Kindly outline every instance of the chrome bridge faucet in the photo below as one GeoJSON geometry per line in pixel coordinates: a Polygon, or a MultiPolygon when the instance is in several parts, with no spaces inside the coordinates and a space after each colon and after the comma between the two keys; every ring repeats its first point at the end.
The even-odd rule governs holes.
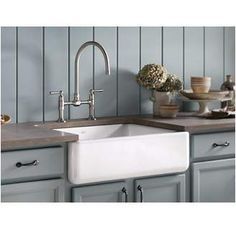
{"type": "Polygon", "coordinates": [[[75,60],[75,80],[74,97],[72,101],[65,101],[63,92],[62,90],[58,91],[50,91],[50,95],[54,95],[59,94],[58,103],[58,107],[59,115],[58,122],[65,122],[64,115],[64,111],[65,105],[68,105],[79,106],[83,104],[88,104],[89,106],[89,114],[88,119],[92,120],[96,120],[95,115],[95,93],[98,92],[103,92],[103,90],[101,89],[90,89],[89,92],[89,96],[87,100],[80,100],[79,89],[79,64],[81,55],[84,49],[88,46],[92,45],[97,47],[102,53],[104,58],[105,64],[105,73],[110,76],[110,69],[109,58],[107,53],[103,46],[97,42],[93,41],[88,41],[81,46],[77,52],[75,60]]]}

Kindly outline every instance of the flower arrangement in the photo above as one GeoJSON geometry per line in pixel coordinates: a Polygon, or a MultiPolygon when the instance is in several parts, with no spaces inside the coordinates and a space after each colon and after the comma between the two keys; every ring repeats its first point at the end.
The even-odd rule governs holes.
{"type": "Polygon", "coordinates": [[[171,92],[178,91],[182,89],[182,83],[179,78],[175,75],[167,72],[166,68],[164,66],[157,64],[147,64],[140,70],[136,78],[138,84],[148,89],[151,89],[156,91],[167,92],[171,92]]]}

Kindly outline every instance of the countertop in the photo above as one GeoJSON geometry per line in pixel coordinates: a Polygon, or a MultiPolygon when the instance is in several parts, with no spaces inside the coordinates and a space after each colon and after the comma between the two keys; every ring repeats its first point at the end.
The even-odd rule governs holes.
{"type": "Polygon", "coordinates": [[[196,117],[189,117],[185,114],[180,115],[182,116],[173,119],[159,118],[155,118],[152,116],[137,116],[115,117],[98,118],[97,120],[87,120],[83,119],[77,120],[71,120],[65,123],[49,122],[42,123],[42,122],[25,123],[17,124],[7,124],[1,126],[1,150],[3,151],[15,149],[39,146],[43,146],[55,144],[59,144],[65,142],[70,142],[79,140],[79,136],[76,135],[53,130],[57,128],[64,128],[80,126],[105,125],[108,124],[127,124],[125,123],[145,125],[163,128],[170,129],[178,131],[187,131],[191,134],[195,134],[215,132],[228,131],[235,131],[235,118],[225,119],[215,119],[213,120],[196,117]]]}

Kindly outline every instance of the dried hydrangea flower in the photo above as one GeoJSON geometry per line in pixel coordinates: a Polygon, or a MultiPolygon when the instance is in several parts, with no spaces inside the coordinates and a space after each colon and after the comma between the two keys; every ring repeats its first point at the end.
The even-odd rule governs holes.
{"type": "Polygon", "coordinates": [[[159,90],[157,91],[168,92],[178,91],[182,89],[182,83],[178,77],[176,75],[168,73],[167,75],[167,79],[164,84],[163,84],[161,88],[157,89],[159,90]]]}
{"type": "Polygon", "coordinates": [[[167,71],[162,65],[154,64],[147,64],[140,70],[137,76],[137,81],[140,85],[145,87],[149,89],[153,89],[157,90],[162,87],[163,83],[164,84],[167,79],[167,71]]]}

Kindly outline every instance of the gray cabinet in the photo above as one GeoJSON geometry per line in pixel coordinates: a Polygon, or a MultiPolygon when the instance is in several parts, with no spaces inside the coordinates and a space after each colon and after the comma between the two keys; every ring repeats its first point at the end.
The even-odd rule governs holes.
{"type": "Polygon", "coordinates": [[[209,157],[217,157],[224,156],[228,155],[233,156],[235,155],[235,132],[219,132],[221,133],[217,133],[194,135],[191,136],[191,154],[194,159],[198,158],[209,157]]]}
{"type": "Polygon", "coordinates": [[[185,191],[185,176],[186,175],[182,174],[181,175],[177,175],[167,176],[155,178],[140,179],[135,181],[135,196],[136,202],[185,202],[185,191]]]}
{"type": "Polygon", "coordinates": [[[28,179],[36,179],[43,178],[41,179],[48,178],[55,178],[62,175],[64,172],[64,148],[60,146],[45,148],[35,149],[30,149],[18,150],[6,152],[2,152],[1,157],[2,161],[1,162],[1,179],[3,183],[12,183],[16,181],[18,182],[25,181],[28,179]]]}
{"type": "Polygon", "coordinates": [[[192,181],[193,187],[193,202],[235,202],[235,159],[233,158],[231,159],[219,160],[213,161],[194,163],[193,162],[192,175],[193,183],[192,181]]]}
{"type": "Polygon", "coordinates": [[[117,182],[115,183],[105,184],[93,185],[89,186],[77,187],[72,189],[72,201],[75,202],[127,202],[128,200],[128,194],[126,184],[125,182],[117,182]]]}
{"type": "Polygon", "coordinates": [[[31,182],[18,183],[12,184],[2,185],[1,188],[1,201],[4,202],[60,202],[64,201],[64,181],[61,179],[53,179],[55,180],[50,180],[31,182]]]}

